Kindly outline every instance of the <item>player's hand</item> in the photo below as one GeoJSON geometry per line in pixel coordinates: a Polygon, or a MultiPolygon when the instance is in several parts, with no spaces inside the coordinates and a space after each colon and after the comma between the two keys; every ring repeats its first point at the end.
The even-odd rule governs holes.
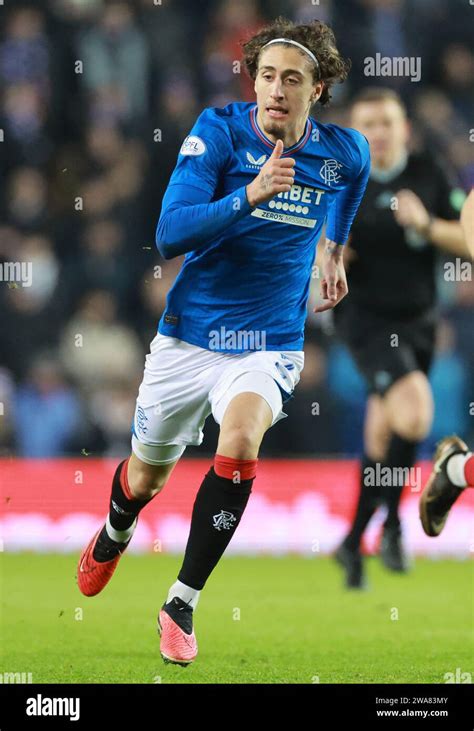
{"type": "Polygon", "coordinates": [[[326,303],[315,307],[313,311],[319,313],[333,308],[348,294],[348,288],[346,275],[343,260],[343,248],[345,247],[327,239],[322,266],[323,277],[321,281],[320,293],[323,300],[327,300],[326,303]]]}
{"type": "Polygon", "coordinates": [[[403,227],[414,227],[418,232],[422,233],[426,230],[430,223],[430,216],[424,205],[418,196],[413,191],[406,189],[402,189],[396,194],[398,206],[398,209],[394,211],[395,218],[398,224],[403,227]]]}
{"type": "Polygon", "coordinates": [[[294,167],[296,161],[292,158],[281,158],[284,148],[283,140],[279,139],[276,144],[271,156],[262,167],[259,173],[256,177],[246,188],[248,201],[252,207],[269,200],[279,193],[284,192],[289,192],[294,181],[295,172],[294,167]]]}

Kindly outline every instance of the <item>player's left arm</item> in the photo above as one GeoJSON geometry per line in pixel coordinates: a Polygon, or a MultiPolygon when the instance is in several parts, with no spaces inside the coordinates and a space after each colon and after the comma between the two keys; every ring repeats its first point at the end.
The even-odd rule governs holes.
{"type": "Polygon", "coordinates": [[[459,218],[460,210],[453,202],[461,196],[462,202],[462,191],[457,188],[450,175],[440,164],[436,163],[434,173],[438,182],[438,189],[437,198],[432,211],[428,210],[420,198],[412,190],[402,189],[397,193],[398,209],[394,211],[394,215],[399,225],[413,228],[433,245],[451,254],[470,258],[470,253],[459,218]]]}
{"type": "Polygon", "coordinates": [[[326,238],[323,256],[321,266],[323,275],[321,281],[320,290],[321,298],[327,302],[315,307],[313,311],[319,313],[335,307],[348,293],[348,288],[343,256],[344,245],[340,245],[330,239],[326,238]]]}
{"type": "Polygon", "coordinates": [[[344,263],[344,252],[353,220],[356,214],[366,188],[370,170],[370,155],[367,140],[360,133],[356,133],[358,157],[353,177],[344,188],[337,193],[329,211],[327,219],[326,238],[322,263],[321,296],[325,303],[315,307],[313,312],[318,313],[335,307],[348,293],[348,286],[344,263]]]}

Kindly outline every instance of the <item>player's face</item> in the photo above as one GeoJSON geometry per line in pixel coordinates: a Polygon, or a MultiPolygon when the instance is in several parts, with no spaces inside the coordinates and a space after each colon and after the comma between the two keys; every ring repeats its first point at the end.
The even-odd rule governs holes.
{"type": "Polygon", "coordinates": [[[351,122],[352,126],[366,136],[370,145],[372,164],[376,167],[387,168],[397,163],[400,158],[406,150],[409,133],[409,126],[404,111],[397,102],[391,99],[370,102],[362,102],[355,104],[352,111],[351,122]]]}
{"type": "Polygon", "coordinates": [[[306,58],[296,49],[277,45],[264,50],[261,54],[254,88],[257,96],[258,118],[260,126],[266,135],[274,142],[278,139],[282,139],[286,147],[295,144],[302,136],[311,106],[319,97],[322,91],[322,83],[313,84],[313,71],[314,65],[310,58],[306,58]]]}

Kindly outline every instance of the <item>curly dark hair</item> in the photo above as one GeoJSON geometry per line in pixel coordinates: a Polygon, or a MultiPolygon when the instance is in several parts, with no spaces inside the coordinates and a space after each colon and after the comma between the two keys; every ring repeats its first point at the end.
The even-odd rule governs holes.
{"type": "Polygon", "coordinates": [[[324,107],[331,99],[330,88],[335,83],[341,83],[347,78],[351,65],[350,60],[343,57],[337,49],[334,33],[329,26],[318,20],[314,20],[307,24],[298,25],[281,16],[263,28],[255,35],[248,40],[242,42],[244,64],[251,78],[255,80],[257,73],[260,53],[264,45],[271,40],[282,37],[296,41],[307,47],[316,57],[319,63],[319,69],[315,66],[313,73],[314,82],[321,80],[325,83],[319,101],[324,107]]]}

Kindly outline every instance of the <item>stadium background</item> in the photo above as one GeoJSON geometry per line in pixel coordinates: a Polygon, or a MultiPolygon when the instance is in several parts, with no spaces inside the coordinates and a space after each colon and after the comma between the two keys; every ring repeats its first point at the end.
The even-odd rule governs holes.
{"type": "MultiPolygon", "coordinates": [[[[181,144],[202,107],[252,99],[252,84],[238,67],[240,39],[280,13],[300,22],[317,17],[333,25],[341,51],[354,62],[348,83],[334,89],[331,107],[313,112],[322,120],[346,124],[347,103],[356,91],[369,84],[392,86],[402,94],[413,121],[413,148],[427,148],[450,165],[460,189],[467,190],[474,184],[474,165],[469,131],[473,120],[474,56],[468,38],[472,9],[465,0],[323,0],[318,4],[303,0],[232,0],[104,2],[97,0],[52,0],[4,7],[0,51],[0,128],[5,132],[0,148],[0,260],[32,262],[33,287],[0,285],[0,451],[4,492],[3,540],[6,548],[79,550],[105,511],[113,466],[129,449],[131,420],[146,353],[181,260],[161,261],[153,240],[163,194],[181,144]],[[364,77],[363,59],[378,52],[383,56],[414,56],[422,58],[421,80],[364,77]],[[75,347],[75,334],[83,335],[84,347],[75,347]]],[[[266,435],[262,449],[257,493],[229,550],[330,552],[344,531],[355,497],[365,398],[364,385],[344,347],[336,339],[330,316],[310,315],[306,331],[306,365],[294,398],[285,409],[290,416],[266,435]],[[270,461],[303,458],[292,482],[279,477],[289,473],[289,463],[270,461]]],[[[474,397],[474,282],[446,282],[440,255],[439,282],[441,308],[436,359],[431,374],[437,414],[420,456],[428,459],[438,438],[455,430],[473,444],[474,418],[469,409],[474,397]]],[[[201,449],[189,448],[165,491],[144,514],[130,550],[150,550],[156,535],[166,550],[183,550],[193,499],[204,466],[215,448],[217,429],[211,417],[201,449]]],[[[455,510],[445,534],[436,543],[423,536],[417,518],[417,491],[408,491],[403,508],[409,548],[418,553],[467,555],[474,505],[470,494],[455,510]]],[[[375,549],[380,521],[369,530],[366,548],[375,549]]]]}

